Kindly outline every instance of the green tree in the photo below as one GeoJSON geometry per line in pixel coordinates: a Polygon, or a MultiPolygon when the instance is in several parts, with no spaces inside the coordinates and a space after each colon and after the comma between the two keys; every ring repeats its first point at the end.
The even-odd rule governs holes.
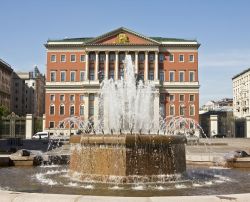
{"type": "Polygon", "coordinates": [[[6,107],[2,105],[0,105],[0,117],[5,116],[6,116],[10,113],[7,107],[6,107]]]}

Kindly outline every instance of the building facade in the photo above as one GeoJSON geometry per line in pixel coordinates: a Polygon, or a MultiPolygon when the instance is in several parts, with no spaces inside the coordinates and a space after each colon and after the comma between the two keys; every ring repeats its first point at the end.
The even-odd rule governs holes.
{"type": "Polygon", "coordinates": [[[12,70],[11,66],[2,60],[0,58],[0,106],[4,106],[5,107],[10,111],[11,105],[11,81],[13,69],[12,70]]]}
{"type": "Polygon", "coordinates": [[[100,84],[103,79],[108,79],[112,78],[116,80],[123,77],[123,61],[126,54],[130,54],[135,66],[135,71],[139,79],[154,81],[157,89],[158,97],[158,101],[154,103],[161,109],[164,116],[182,116],[194,118],[198,123],[199,115],[199,90],[198,67],[198,49],[200,45],[196,40],[188,40],[172,38],[154,37],[148,37],[122,27],[97,37],[89,38],[70,38],[59,40],[48,40],[45,46],[47,50],[47,70],[46,93],[46,105],[45,113],[46,119],[45,129],[52,131],[54,128],[59,127],[60,121],[67,117],[76,116],[86,119],[98,116],[98,110],[96,109],[100,84]]]}
{"type": "Polygon", "coordinates": [[[37,67],[36,68],[35,66],[34,71],[28,72],[15,72],[13,73],[12,82],[12,89],[11,106],[11,110],[16,114],[20,116],[23,116],[27,114],[32,114],[36,117],[42,117],[45,111],[45,76],[41,74],[37,67]]]}
{"type": "Polygon", "coordinates": [[[250,104],[249,99],[250,101],[250,94],[249,90],[250,86],[250,68],[236,75],[232,78],[233,88],[233,106],[234,116],[237,118],[244,118],[248,116],[250,116],[250,109],[249,111],[250,104]]]}

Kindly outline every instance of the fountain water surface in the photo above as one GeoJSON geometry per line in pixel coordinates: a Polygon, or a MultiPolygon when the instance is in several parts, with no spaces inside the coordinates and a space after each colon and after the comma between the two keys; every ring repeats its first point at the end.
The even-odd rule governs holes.
{"type": "Polygon", "coordinates": [[[75,136],[71,136],[72,151],[70,163],[70,169],[72,176],[77,174],[82,180],[90,179],[96,181],[122,183],[139,182],[137,181],[148,182],[162,180],[173,180],[180,174],[186,170],[185,151],[185,145],[186,140],[185,136],[167,135],[166,119],[160,118],[159,111],[159,96],[156,90],[154,83],[149,81],[144,83],[136,80],[134,68],[132,63],[131,56],[126,56],[124,63],[125,64],[124,79],[113,81],[112,79],[103,81],[101,86],[99,108],[99,118],[95,125],[91,124],[85,124],[85,128],[82,135],[75,136]]]}

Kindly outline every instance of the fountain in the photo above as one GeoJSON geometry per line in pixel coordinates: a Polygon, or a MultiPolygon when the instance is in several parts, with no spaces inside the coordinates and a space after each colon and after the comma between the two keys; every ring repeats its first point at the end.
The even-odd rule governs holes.
{"type": "Polygon", "coordinates": [[[175,179],[177,174],[180,174],[186,171],[185,146],[186,140],[186,136],[168,135],[164,126],[165,118],[160,121],[159,110],[159,96],[156,90],[153,82],[148,81],[144,83],[140,80],[136,80],[134,69],[130,54],[125,59],[125,72],[124,77],[117,81],[109,80],[104,80],[101,86],[99,108],[100,115],[97,123],[85,125],[91,128],[82,130],[93,134],[85,134],[75,136],[71,136],[70,140],[72,151],[70,162],[70,170],[71,174],[77,172],[82,180],[91,178],[96,181],[107,182],[131,183],[140,181],[147,182],[158,181],[159,176],[165,180],[171,180],[175,179]]]}

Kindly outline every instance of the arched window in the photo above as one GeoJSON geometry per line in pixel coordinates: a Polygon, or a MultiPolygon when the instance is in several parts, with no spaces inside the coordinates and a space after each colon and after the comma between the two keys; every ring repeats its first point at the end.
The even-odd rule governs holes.
{"type": "Polygon", "coordinates": [[[80,105],[80,116],[83,116],[84,114],[84,105],[80,105]]]}
{"type": "Polygon", "coordinates": [[[184,105],[180,105],[180,109],[179,114],[181,116],[185,116],[185,106],[184,105]]]}
{"type": "Polygon", "coordinates": [[[169,115],[174,116],[175,114],[175,106],[174,105],[170,105],[169,111],[169,115]]]}
{"type": "Polygon", "coordinates": [[[65,113],[65,107],[62,103],[60,106],[59,113],[60,111],[60,115],[64,115],[65,113]]]}
{"type": "Polygon", "coordinates": [[[54,115],[55,113],[55,106],[54,105],[50,105],[50,115],[54,115]]]}
{"type": "Polygon", "coordinates": [[[75,108],[72,104],[72,106],[70,106],[70,116],[73,116],[75,113],[75,108]]]}

